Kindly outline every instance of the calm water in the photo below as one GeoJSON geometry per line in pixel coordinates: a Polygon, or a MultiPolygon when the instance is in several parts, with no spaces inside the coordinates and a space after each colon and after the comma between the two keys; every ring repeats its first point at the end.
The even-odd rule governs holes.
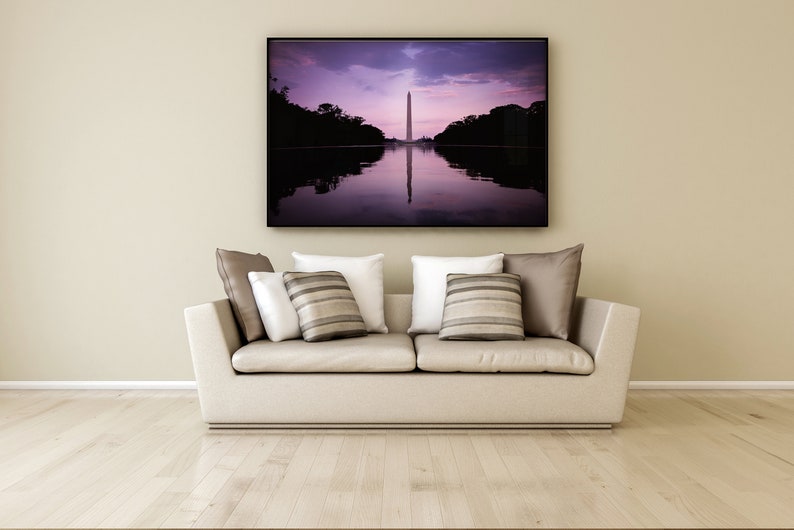
{"type": "Polygon", "coordinates": [[[545,159],[542,150],[495,147],[460,147],[417,145],[382,146],[337,148],[307,148],[270,151],[268,191],[268,225],[273,226],[545,226],[547,217],[545,159]]]}

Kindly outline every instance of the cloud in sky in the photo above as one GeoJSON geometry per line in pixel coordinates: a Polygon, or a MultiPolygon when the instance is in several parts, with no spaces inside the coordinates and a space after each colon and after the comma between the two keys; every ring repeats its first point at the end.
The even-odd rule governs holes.
{"type": "Polygon", "coordinates": [[[289,40],[271,39],[268,44],[269,74],[278,79],[274,87],[288,86],[290,101],[312,110],[324,102],[336,104],[350,114],[364,117],[366,121],[382,129],[387,137],[404,138],[406,94],[411,90],[414,137],[436,135],[451,122],[471,114],[482,114],[497,106],[514,103],[525,107],[536,101],[546,99],[546,42],[541,40],[289,40]]]}

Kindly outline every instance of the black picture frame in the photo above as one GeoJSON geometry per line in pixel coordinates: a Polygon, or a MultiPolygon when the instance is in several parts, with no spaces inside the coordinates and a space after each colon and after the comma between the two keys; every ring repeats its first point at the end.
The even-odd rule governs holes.
{"type": "Polygon", "coordinates": [[[548,227],[548,39],[544,37],[519,38],[267,38],[267,227],[548,227]]]}

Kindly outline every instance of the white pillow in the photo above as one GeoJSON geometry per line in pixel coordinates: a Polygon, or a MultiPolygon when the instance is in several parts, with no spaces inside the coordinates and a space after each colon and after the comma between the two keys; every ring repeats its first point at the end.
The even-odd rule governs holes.
{"type": "Polygon", "coordinates": [[[251,285],[255,301],[266,332],[269,339],[274,342],[278,342],[290,339],[301,338],[301,333],[298,315],[288,295],[281,272],[248,272],[248,279],[251,285]]]}
{"type": "Polygon", "coordinates": [[[388,333],[384,313],[383,276],[383,265],[384,253],[361,257],[346,257],[302,254],[297,252],[292,252],[296,272],[336,271],[341,273],[345,278],[358,305],[366,327],[367,331],[371,333],[388,333]]]}
{"type": "Polygon", "coordinates": [[[469,274],[476,273],[501,273],[503,264],[503,253],[476,257],[452,257],[412,256],[413,275],[412,323],[407,332],[416,334],[427,333],[439,333],[442,321],[447,281],[446,274],[457,273],[469,274]]]}

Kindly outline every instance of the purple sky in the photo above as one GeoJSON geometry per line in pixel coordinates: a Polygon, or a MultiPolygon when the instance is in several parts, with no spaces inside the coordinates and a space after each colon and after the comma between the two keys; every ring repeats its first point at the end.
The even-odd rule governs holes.
{"type": "Polygon", "coordinates": [[[517,40],[465,41],[351,40],[285,40],[271,39],[269,43],[269,74],[279,80],[271,88],[289,87],[289,97],[292,102],[314,111],[320,103],[333,103],[352,116],[361,116],[369,123],[383,130],[387,138],[405,139],[406,97],[408,90],[412,95],[413,137],[433,136],[440,132],[451,122],[472,114],[484,114],[494,107],[512,103],[526,107],[535,101],[546,99],[545,41],[517,40]]]}

